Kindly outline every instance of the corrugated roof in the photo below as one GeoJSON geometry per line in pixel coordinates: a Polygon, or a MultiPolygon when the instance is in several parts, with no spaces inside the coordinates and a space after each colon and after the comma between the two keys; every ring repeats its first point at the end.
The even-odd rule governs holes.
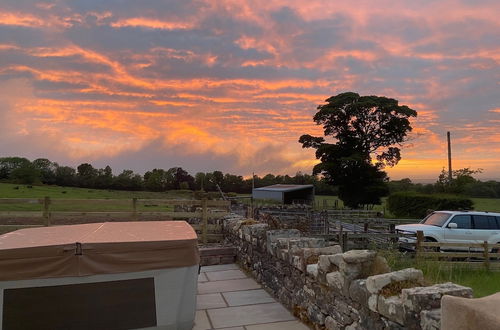
{"type": "Polygon", "coordinates": [[[311,188],[315,187],[312,185],[301,185],[281,184],[274,184],[276,185],[266,186],[267,187],[254,188],[254,190],[261,191],[273,191],[286,192],[299,190],[311,188]]]}

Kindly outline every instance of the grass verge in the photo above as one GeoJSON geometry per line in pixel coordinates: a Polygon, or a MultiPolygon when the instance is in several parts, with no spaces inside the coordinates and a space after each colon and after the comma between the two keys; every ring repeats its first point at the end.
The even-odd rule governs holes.
{"type": "Polygon", "coordinates": [[[431,260],[417,260],[408,254],[397,251],[382,250],[378,253],[386,258],[391,269],[396,270],[413,267],[422,270],[425,280],[430,284],[434,284],[447,282],[451,282],[473,288],[475,298],[481,297],[493,294],[500,291],[500,272],[495,272],[484,269],[473,269],[464,265],[457,265],[452,263],[442,262],[431,260]]]}

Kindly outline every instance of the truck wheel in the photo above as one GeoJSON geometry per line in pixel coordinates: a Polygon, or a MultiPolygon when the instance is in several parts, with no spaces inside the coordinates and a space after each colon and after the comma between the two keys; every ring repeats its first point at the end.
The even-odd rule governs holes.
{"type": "MultiPolygon", "coordinates": [[[[425,250],[427,252],[440,252],[440,247],[426,247],[425,250]]],[[[424,242],[436,242],[438,241],[433,238],[429,237],[425,237],[424,240],[424,242]]]]}

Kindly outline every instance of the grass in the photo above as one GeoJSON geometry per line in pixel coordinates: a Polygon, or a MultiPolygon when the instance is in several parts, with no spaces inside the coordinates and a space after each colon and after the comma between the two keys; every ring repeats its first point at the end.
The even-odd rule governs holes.
{"type": "MultiPolygon", "coordinates": [[[[474,209],[478,211],[496,212],[500,212],[500,198],[470,198],[474,203],[474,209]]],[[[319,209],[323,208],[324,203],[325,199],[328,207],[329,208],[333,207],[337,202],[338,208],[342,208],[343,204],[341,200],[339,200],[337,196],[326,196],[318,195],[315,196],[316,204],[319,209]]],[[[373,210],[378,211],[384,212],[385,216],[390,218],[393,217],[390,213],[386,208],[386,198],[382,198],[382,204],[374,206],[373,210]]]]}
{"type": "MultiPolygon", "coordinates": [[[[54,200],[54,204],[51,209],[57,211],[128,211],[132,210],[132,198],[145,199],[193,199],[193,192],[180,190],[163,192],[129,191],[107,190],[70,187],[50,186],[46,185],[34,186],[0,183],[0,198],[30,198],[39,199],[47,196],[54,200]],[[126,203],[109,204],[96,206],[97,205],[82,204],[80,205],[76,202],[71,204],[57,205],[57,199],[113,199],[130,200],[130,204],[126,203]]],[[[41,204],[35,204],[21,203],[19,204],[0,204],[0,211],[39,211],[43,208],[41,204]]],[[[148,211],[165,210],[165,207],[145,206],[139,206],[138,211],[148,211]]]]}
{"type": "Polygon", "coordinates": [[[500,212],[500,198],[470,198],[473,200],[474,204],[474,209],[478,211],[499,212],[500,212]]]}
{"type": "Polygon", "coordinates": [[[48,185],[32,186],[32,188],[27,188],[30,186],[5,183],[0,183],[0,198],[41,198],[48,196],[52,199],[124,199],[139,198],[143,199],[154,198],[192,198],[192,192],[182,190],[162,192],[134,191],[108,190],[100,189],[93,189],[70,187],[52,186],[48,185]],[[17,189],[14,187],[20,187],[17,189]]]}
{"type": "Polygon", "coordinates": [[[444,262],[440,262],[429,260],[416,260],[412,257],[398,251],[382,250],[378,253],[386,258],[391,269],[396,270],[413,267],[422,270],[424,277],[429,284],[434,284],[438,283],[451,282],[473,288],[475,298],[481,297],[493,294],[500,291],[500,272],[494,272],[483,269],[472,269],[464,265],[448,264],[444,262]]]}

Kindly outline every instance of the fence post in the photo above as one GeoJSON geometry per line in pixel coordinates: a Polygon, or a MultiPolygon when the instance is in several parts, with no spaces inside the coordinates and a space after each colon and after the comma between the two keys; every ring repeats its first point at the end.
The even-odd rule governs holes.
{"type": "MultiPolygon", "coordinates": [[[[343,241],[342,243],[343,237],[343,228],[342,224],[340,224],[338,234],[338,240],[339,244],[342,248],[343,250],[343,241]]],[[[345,252],[344,250],[341,252],[345,252]]]]}
{"type": "Polygon", "coordinates": [[[327,212],[324,216],[325,220],[325,229],[327,230],[325,230],[327,235],[329,235],[330,229],[330,223],[328,214],[327,212]]]}
{"type": "Polygon", "coordinates": [[[365,222],[364,225],[364,231],[365,233],[368,232],[368,228],[369,226],[368,222],[365,222]]]}
{"type": "Polygon", "coordinates": [[[203,198],[201,202],[202,208],[202,238],[203,244],[207,244],[208,221],[207,203],[207,199],[205,198],[203,198]]]}
{"type": "Polygon", "coordinates": [[[418,258],[420,254],[422,251],[422,246],[421,244],[423,243],[424,239],[423,231],[417,231],[416,251],[416,257],[418,258]]]}
{"type": "Polygon", "coordinates": [[[389,225],[389,229],[390,233],[395,233],[395,224],[391,223],[389,225]]]}
{"type": "Polygon", "coordinates": [[[132,200],[133,215],[132,216],[134,221],[138,220],[137,219],[137,198],[134,197],[132,200]]]}
{"type": "Polygon", "coordinates": [[[327,209],[327,201],[325,198],[323,201],[323,208],[324,210],[327,209]]]}
{"type": "Polygon", "coordinates": [[[51,218],[50,209],[50,204],[51,202],[50,197],[46,196],[45,198],[44,196],[43,209],[43,216],[45,220],[45,226],[50,226],[51,221],[50,216],[51,218]]]}
{"type": "Polygon", "coordinates": [[[342,252],[346,252],[348,243],[348,233],[346,232],[345,231],[342,235],[342,252]]]}
{"type": "Polygon", "coordinates": [[[488,270],[489,270],[490,263],[489,260],[489,249],[488,242],[486,241],[483,242],[484,254],[484,259],[485,257],[484,265],[487,271],[488,270]]]}

